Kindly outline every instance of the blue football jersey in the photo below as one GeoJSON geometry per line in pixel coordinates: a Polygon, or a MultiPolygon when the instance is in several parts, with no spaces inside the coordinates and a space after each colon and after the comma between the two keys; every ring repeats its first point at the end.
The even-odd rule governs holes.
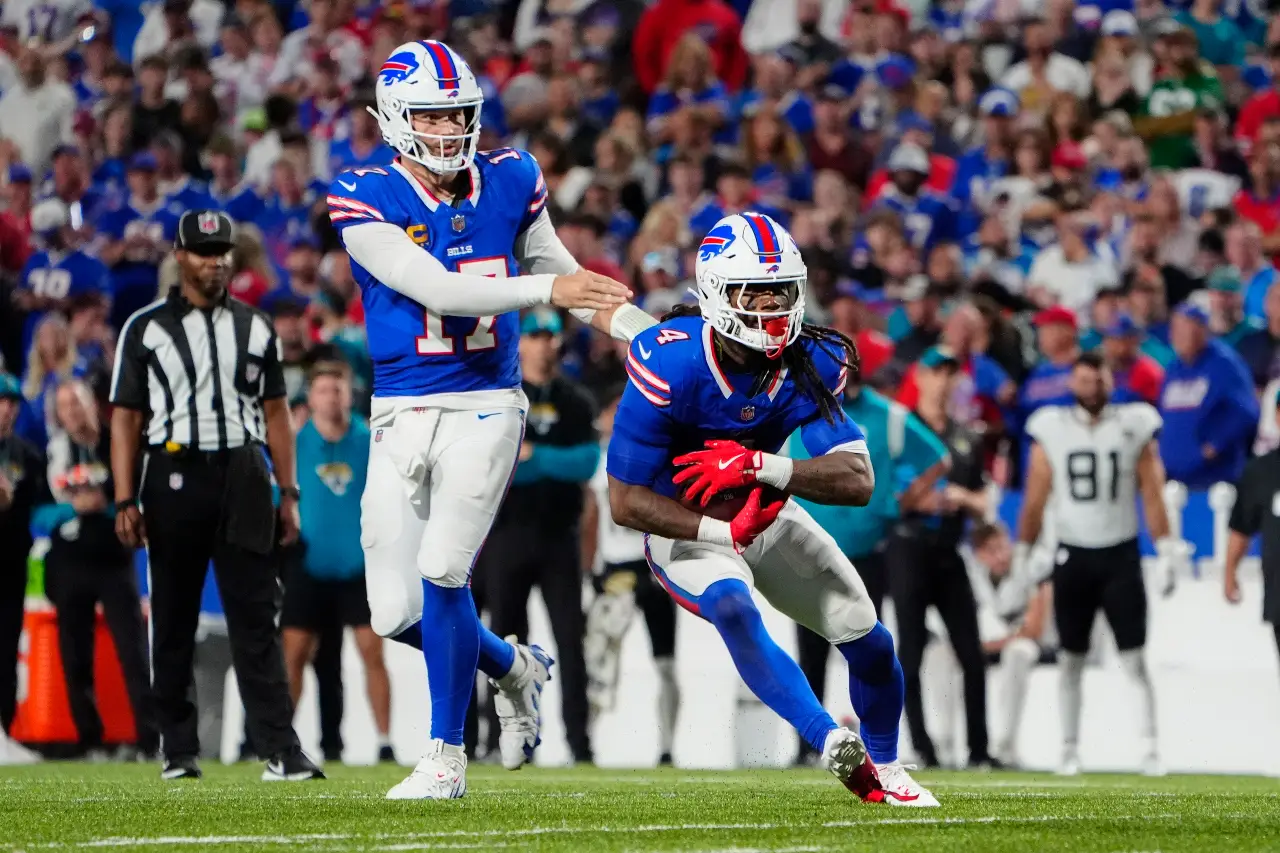
{"type": "Polygon", "coordinates": [[[937,243],[956,239],[956,210],[949,199],[923,189],[914,197],[903,195],[894,185],[888,184],[884,189],[874,205],[874,209],[889,209],[898,214],[902,221],[906,238],[912,247],[922,251],[926,257],[929,250],[937,243]]]}
{"type": "Polygon", "coordinates": [[[266,207],[266,202],[256,187],[248,181],[242,181],[225,192],[218,191],[214,185],[209,184],[209,193],[216,206],[224,212],[233,220],[239,223],[253,223],[266,207]]]}
{"type": "Polygon", "coordinates": [[[388,146],[380,142],[363,154],[356,152],[349,137],[343,140],[330,142],[328,158],[329,174],[336,174],[343,171],[379,166],[388,166],[395,158],[396,152],[388,146]]]}
{"type": "MultiPolygon", "coordinates": [[[[538,164],[529,153],[514,148],[479,153],[471,169],[472,194],[452,205],[439,201],[401,164],[343,172],[331,183],[328,200],[331,221],[341,235],[349,225],[371,222],[392,222],[449,270],[470,275],[505,277],[521,274],[514,253],[515,241],[546,207],[547,188],[538,164]]],[[[439,317],[426,311],[422,305],[382,284],[353,259],[352,272],[361,290],[370,351],[374,366],[374,396],[395,397],[513,388],[520,384],[518,312],[486,317],[439,317]]]]}
{"type": "MultiPolygon", "coordinates": [[[[110,298],[111,291],[109,271],[99,260],[81,251],[66,253],[51,253],[47,251],[33,253],[19,275],[19,287],[38,296],[58,301],[72,299],[86,293],[98,292],[110,298]]],[[[44,315],[44,311],[33,311],[28,314],[25,322],[21,352],[25,355],[29,348],[35,328],[44,315]]]]}
{"type": "Polygon", "coordinates": [[[137,234],[145,234],[155,246],[155,250],[128,250],[111,269],[113,300],[111,321],[118,329],[133,312],[154,300],[157,292],[159,264],[168,248],[174,242],[181,211],[176,213],[160,198],[152,206],[131,200],[118,208],[103,214],[98,223],[99,233],[112,240],[122,240],[137,234]]]}
{"type": "MultiPolygon", "coordinates": [[[[716,354],[712,329],[700,316],[674,318],[641,332],[631,343],[625,366],[630,380],[619,403],[607,457],[607,474],[627,484],[647,486],[663,496],[677,497],[672,460],[679,455],[702,449],[709,439],[731,439],[753,449],[776,453],[798,428],[805,447],[815,457],[866,438],[855,422],[840,416],[833,425],[822,417],[817,402],[802,393],[785,369],[755,395],[757,376],[728,371],[716,354]]],[[[839,397],[847,381],[847,369],[837,359],[840,354],[805,338],[792,345],[808,349],[826,386],[839,397]]]]}
{"type": "Polygon", "coordinates": [[[187,211],[214,208],[216,205],[205,184],[194,180],[187,176],[166,187],[162,187],[161,191],[165,198],[166,206],[179,217],[187,211]]]}

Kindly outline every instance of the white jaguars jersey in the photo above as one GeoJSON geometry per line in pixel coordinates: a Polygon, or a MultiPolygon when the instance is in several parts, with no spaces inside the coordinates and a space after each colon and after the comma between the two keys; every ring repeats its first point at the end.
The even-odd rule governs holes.
{"type": "Polygon", "coordinates": [[[2,0],[0,4],[3,8],[0,18],[3,23],[16,27],[20,38],[24,41],[35,39],[45,42],[58,42],[70,34],[79,20],[93,11],[92,4],[86,0],[2,0]]]}
{"type": "Polygon", "coordinates": [[[1104,548],[1137,538],[1139,529],[1136,466],[1143,449],[1159,430],[1163,420],[1155,408],[1144,402],[1107,406],[1096,424],[1077,406],[1049,406],[1037,410],[1027,422],[1026,431],[1043,449],[1053,471],[1051,504],[1058,544],[1088,548],[1104,548]]]}
{"type": "Polygon", "coordinates": [[[1229,209],[1241,185],[1239,178],[1207,169],[1191,168],[1178,171],[1174,177],[1179,199],[1179,206],[1184,217],[1190,219],[1198,219],[1208,210],[1229,209]]]}

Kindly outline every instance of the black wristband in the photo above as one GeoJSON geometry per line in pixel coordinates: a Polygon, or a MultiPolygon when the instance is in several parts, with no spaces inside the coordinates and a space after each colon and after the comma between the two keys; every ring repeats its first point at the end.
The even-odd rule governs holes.
{"type": "Polygon", "coordinates": [[[287,487],[280,487],[280,494],[282,498],[289,498],[296,501],[300,501],[301,494],[299,486],[289,486],[287,487]]]}
{"type": "Polygon", "coordinates": [[[127,498],[129,499],[120,500],[115,503],[115,508],[117,512],[121,512],[129,508],[135,508],[138,506],[138,502],[137,498],[127,498]]]}

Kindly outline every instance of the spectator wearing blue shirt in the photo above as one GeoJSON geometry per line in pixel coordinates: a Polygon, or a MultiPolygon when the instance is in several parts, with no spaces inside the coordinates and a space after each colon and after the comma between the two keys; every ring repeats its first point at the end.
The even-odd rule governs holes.
{"type": "Polygon", "coordinates": [[[813,176],[805,159],[805,151],[797,135],[772,111],[758,108],[742,125],[743,147],[758,201],[773,207],[789,209],[795,203],[811,200],[813,193],[813,176]]]}
{"type": "Polygon", "coordinates": [[[21,272],[13,298],[18,307],[27,312],[22,341],[22,352],[26,353],[32,342],[35,327],[48,311],[66,312],[72,301],[89,292],[110,296],[110,274],[103,263],[77,248],[77,232],[72,228],[70,212],[66,204],[57,198],[49,198],[37,204],[31,213],[32,231],[44,247],[30,256],[21,272]]]}
{"type": "Polygon", "coordinates": [[[1231,347],[1210,337],[1210,317],[1201,307],[1189,302],[1177,308],[1171,324],[1171,341],[1178,359],[1168,366],[1161,392],[1159,408],[1165,422],[1159,438],[1161,455],[1170,480],[1180,481],[1191,489],[1206,489],[1218,482],[1235,482],[1243,469],[1260,415],[1253,382],[1241,357],[1231,347]]]}
{"type": "Polygon", "coordinates": [[[733,144],[736,130],[729,122],[731,110],[728,92],[724,84],[714,78],[711,52],[707,45],[694,34],[690,33],[680,40],[669,56],[665,80],[653,93],[649,100],[646,126],[652,138],[662,143],[671,142],[676,135],[676,123],[686,119],[689,114],[697,116],[713,130],[715,143],[733,144]]]}
{"type": "Polygon", "coordinates": [[[179,217],[169,211],[158,189],[155,157],[146,151],[132,156],[127,169],[128,196],[122,206],[104,214],[97,224],[99,232],[106,241],[98,255],[111,271],[113,296],[112,325],[120,329],[132,312],[156,299],[159,265],[174,242],[179,217]]]}
{"type": "Polygon", "coordinates": [[[1224,234],[1226,259],[1239,271],[1244,291],[1244,311],[1246,318],[1262,321],[1266,318],[1265,303],[1269,289],[1280,277],[1275,266],[1262,250],[1262,233],[1257,223],[1249,220],[1241,220],[1228,227],[1224,234]]]}
{"type": "Polygon", "coordinates": [[[300,555],[289,561],[281,619],[284,653],[293,704],[299,702],[304,668],[316,653],[319,637],[335,624],[351,628],[366,671],[366,687],[377,733],[380,761],[395,761],[390,741],[390,683],[383,657],[383,640],[373,630],[367,598],[364,557],[360,541],[360,505],[367,474],[370,431],[363,419],[352,419],[351,369],[344,362],[321,362],[310,371],[307,396],[310,418],[297,435],[298,484],[303,497],[300,503],[300,555]]]}
{"type": "Polygon", "coordinates": [[[263,209],[254,221],[262,234],[264,247],[277,272],[282,278],[287,275],[287,256],[295,241],[312,235],[311,217],[315,199],[309,191],[295,163],[283,158],[276,162],[272,168],[273,177],[272,190],[263,209]]]}
{"type": "Polygon", "coordinates": [[[239,154],[235,144],[229,137],[224,135],[213,138],[205,149],[212,178],[207,188],[214,205],[234,220],[241,223],[254,221],[265,208],[266,204],[257,187],[243,178],[239,154]]]}
{"type": "Polygon", "coordinates": [[[717,196],[704,200],[692,210],[689,225],[694,240],[700,241],[717,222],[726,216],[746,210],[754,210],[769,216],[785,226],[790,219],[784,211],[769,204],[756,202],[750,170],[743,164],[736,162],[726,162],[721,169],[716,181],[717,196]]]}
{"type": "Polygon", "coordinates": [[[371,99],[355,99],[350,116],[350,132],[347,137],[330,143],[328,157],[328,173],[336,176],[344,170],[385,166],[392,162],[396,153],[383,142],[376,118],[365,109],[374,105],[371,99]]]}
{"type": "MultiPolygon", "coordinates": [[[[1020,102],[1017,94],[1006,89],[992,88],[979,99],[978,110],[982,120],[983,145],[972,148],[958,159],[955,177],[950,194],[960,206],[964,217],[980,217],[989,202],[988,191],[993,182],[1012,173],[1016,126],[1020,102]]],[[[965,227],[960,230],[967,232],[974,229],[965,227]]]]}
{"type": "Polygon", "coordinates": [[[907,240],[913,248],[927,255],[936,244],[956,239],[956,211],[949,199],[924,189],[931,167],[927,152],[919,146],[911,143],[901,143],[894,149],[887,162],[891,184],[882,190],[872,210],[888,209],[898,214],[907,240]]]}
{"type": "MultiPolygon", "coordinates": [[[[879,616],[887,587],[885,548],[892,525],[900,518],[900,502],[909,505],[933,488],[948,468],[946,446],[913,412],[875,391],[851,380],[842,406],[847,417],[857,423],[867,437],[867,445],[873,469],[879,473],[870,502],[863,507],[825,505],[796,499],[835,540],[854,565],[879,616]]],[[[821,699],[825,690],[827,660],[831,649],[829,642],[806,628],[798,627],[798,661],[816,695],[821,699]]],[[[809,457],[797,432],[788,441],[788,454],[797,460],[809,457]]],[[[808,751],[802,743],[800,761],[806,760],[808,751]]]]}

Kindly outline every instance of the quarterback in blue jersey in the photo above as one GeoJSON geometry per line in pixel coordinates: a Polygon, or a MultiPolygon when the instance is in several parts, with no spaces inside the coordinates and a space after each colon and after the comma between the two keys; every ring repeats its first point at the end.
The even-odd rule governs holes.
{"type": "Polygon", "coordinates": [[[855,345],[836,331],[803,324],[807,270],[793,239],[770,217],[749,211],[724,218],[702,239],[696,264],[698,308],[680,306],[664,322],[635,336],[625,363],[630,380],[619,405],[608,453],[610,503],[615,523],[644,532],[651,571],[680,605],[710,622],[721,635],[743,680],[764,703],[792,724],[848,789],[867,801],[909,806],[935,806],[938,800],[912,779],[897,757],[898,727],[904,700],[904,679],[888,631],[879,622],[862,581],[835,541],[789,495],[827,504],[866,505],[875,485],[863,431],[843,413],[839,397],[858,358],[855,345]],[[861,734],[838,726],[813,693],[797,664],[769,637],[750,592],[753,586],[787,616],[827,638],[848,660],[852,704],[861,721],[861,734]],[[796,429],[812,459],[792,460],[777,453],[796,429]]]}
{"type": "Polygon", "coordinates": [[[374,374],[368,478],[362,501],[362,534],[372,626],[378,634],[418,647],[425,656],[431,700],[431,747],[411,776],[387,793],[391,799],[444,799],[461,797],[466,789],[462,730],[477,668],[494,680],[503,765],[516,770],[530,758],[538,742],[539,697],[552,661],[539,649],[513,645],[490,633],[479,621],[469,586],[471,570],[502,502],[519,456],[528,402],[522,390],[518,354],[518,310],[548,302],[626,341],[653,321],[626,301],[631,292],[614,280],[582,269],[559,241],[546,211],[547,185],[529,153],[513,149],[477,153],[483,95],[467,63],[440,41],[401,44],[384,63],[376,79],[376,115],[383,137],[399,156],[387,167],[362,168],[338,174],[328,190],[329,215],[351,258],[353,274],[361,289],[374,374]]]}

